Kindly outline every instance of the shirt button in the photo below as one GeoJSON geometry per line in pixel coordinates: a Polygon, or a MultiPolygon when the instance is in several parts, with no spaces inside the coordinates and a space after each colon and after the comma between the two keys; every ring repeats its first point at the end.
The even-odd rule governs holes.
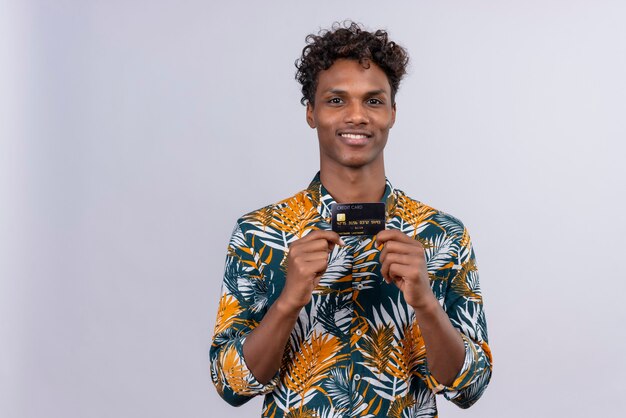
{"type": "Polygon", "coordinates": [[[362,290],[363,289],[363,285],[360,283],[358,283],[356,287],[358,290],[362,290]]]}
{"type": "Polygon", "coordinates": [[[358,381],[362,378],[361,377],[359,374],[355,374],[354,376],[354,380],[357,381],[358,381]]]}
{"type": "Polygon", "coordinates": [[[362,331],[359,329],[357,329],[355,333],[356,333],[357,336],[361,336],[362,335],[362,331]]]}

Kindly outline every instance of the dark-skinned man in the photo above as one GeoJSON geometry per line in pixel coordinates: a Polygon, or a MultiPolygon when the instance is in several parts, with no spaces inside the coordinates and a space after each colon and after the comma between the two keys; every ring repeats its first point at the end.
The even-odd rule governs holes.
{"type": "Polygon", "coordinates": [[[297,65],[308,125],[317,131],[320,154],[320,170],[307,189],[287,199],[240,217],[230,242],[214,339],[211,349],[211,375],[221,396],[235,406],[259,394],[266,394],[262,417],[340,417],[437,416],[435,393],[440,393],[461,407],[469,407],[481,396],[491,377],[491,359],[474,254],[467,230],[458,219],[413,199],[391,185],[385,176],[384,149],[396,117],[395,96],[408,61],[407,53],[382,31],[369,32],[352,23],[310,36],[297,65]],[[377,202],[382,209],[384,229],[374,234],[334,231],[336,208],[362,208],[377,202]]]}

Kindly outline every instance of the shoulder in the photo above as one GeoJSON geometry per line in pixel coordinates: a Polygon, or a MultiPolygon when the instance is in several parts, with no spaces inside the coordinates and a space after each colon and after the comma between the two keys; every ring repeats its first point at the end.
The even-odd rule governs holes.
{"type": "Polygon", "coordinates": [[[236,229],[240,229],[244,233],[252,229],[265,229],[276,224],[277,219],[281,219],[285,215],[316,209],[318,203],[309,189],[305,189],[291,196],[242,215],[237,221],[236,229]]]}
{"type": "Polygon", "coordinates": [[[423,232],[429,235],[434,234],[438,235],[442,233],[448,236],[460,238],[464,233],[465,227],[462,221],[458,218],[448,213],[408,196],[406,193],[399,189],[395,189],[396,201],[396,215],[405,222],[412,224],[418,230],[418,234],[423,232]]]}

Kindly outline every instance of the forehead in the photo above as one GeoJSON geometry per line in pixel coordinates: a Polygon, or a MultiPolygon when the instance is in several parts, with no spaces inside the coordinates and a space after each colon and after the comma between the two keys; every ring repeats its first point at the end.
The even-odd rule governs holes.
{"type": "Polygon", "coordinates": [[[357,94],[377,90],[381,90],[389,94],[391,90],[388,78],[382,69],[370,60],[368,69],[355,60],[341,59],[334,62],[333,65],[326,70],[321,71],[318,76],[318,80],[316,94],[323,94],[333,90],[340,90],[352,94],[357,94]]]}

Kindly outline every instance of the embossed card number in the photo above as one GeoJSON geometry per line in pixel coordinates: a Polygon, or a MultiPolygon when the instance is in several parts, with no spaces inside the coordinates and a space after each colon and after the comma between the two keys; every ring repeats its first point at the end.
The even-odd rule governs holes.
{"type": "Polygon", "coordinates": [[[380,201],[375,203],[350,203],[334,204],[331,206],[332,220],[331,219],[332,230],[343,236],[348,235],[374,235],[385,229],[385,204],[380,201]]]}

